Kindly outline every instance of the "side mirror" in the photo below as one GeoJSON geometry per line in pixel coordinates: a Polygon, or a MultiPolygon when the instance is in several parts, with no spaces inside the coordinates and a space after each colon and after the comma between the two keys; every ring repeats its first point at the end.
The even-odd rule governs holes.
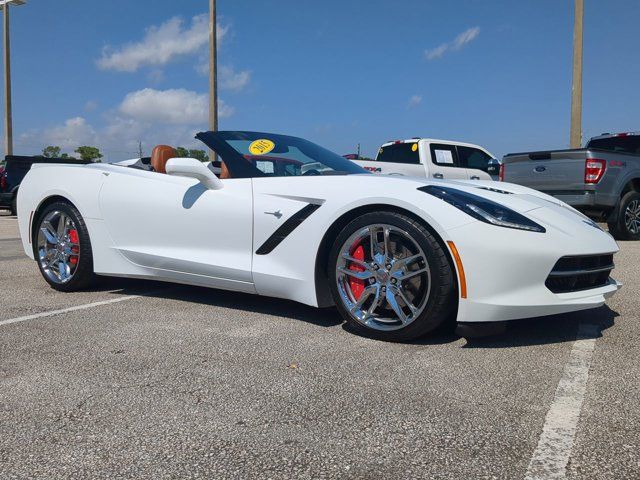
{"type": "Polygon", "coordinates": [[[488,161],[487,169],[487,173],[490,175],[495,176],[499,175],[500,169],[500,162],[496,159],[492,159],[488,161]]]}
{"type": "Polygon", "coordinates": [[[193,178],[202,183],[207,189],[218,190],[223,188],[223,183],[216,177],[214,173],[201,162],[198,160],[190,158],[172,158],[167,163],[165,167],[167,174],[177,176],[193,178]]]}

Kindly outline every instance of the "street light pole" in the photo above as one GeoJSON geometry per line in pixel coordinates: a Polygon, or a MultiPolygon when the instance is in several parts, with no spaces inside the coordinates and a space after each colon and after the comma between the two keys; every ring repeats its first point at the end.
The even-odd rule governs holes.
{"type": "Polygon", "coordinates": [[[5,149],[5,155],[13,155],[12,111],[11,77],[10,62],[10,39],[9,16],[9,4],[20,5],[25,4],[25,0],[2,0],[0,3],[0,10],[4,10],[3,20],[4,32],[4,62],[5,84],[5,127],[4,131],[5,149]]]}
{"type": "Polygon", "coordinates": [[[575,0],[573,48],[573,69],[572,92],[571,112],[570,145],[571,148],[580,148],[582,144],[582,87],[583,65],[583,28],[584,6],[583,0],[575,0]]]}
{"type": "MultiPolygon", "coordinates": [[[[216,6],[216,0],[210,0],[210,68],[209,95],[210,99],[209,110],[209,122],[210,130],[214,132],[218,130],[218,110],[217,87],[217,29],[216,6]]],[[[211,157],[212,161],[216,161],[217,159],[215,152],[211,151],[211,157]]]]}
{"type": "Polygon", "coordinates": [[[10,41],[9,18],[9,4],[5,2],[4,7],[3,25],[4,23],[4,60],[5,82],[5,155],[13,155],[12,113],[11,75],[10,70],[10,41]]]}

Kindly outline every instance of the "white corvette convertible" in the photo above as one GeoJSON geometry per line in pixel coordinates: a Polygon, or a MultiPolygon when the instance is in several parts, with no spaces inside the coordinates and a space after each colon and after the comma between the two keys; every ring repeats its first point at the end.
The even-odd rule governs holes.
{"type": "Polygon", "coordinates": [[[35,164],[23,181],[18,196],[19,224],[25,253],[35,260],[45,280],[56,290],[73,291],[89,287],[98,275],[143,278],[190,284],[284,298],[319,307],[334,305],[358,333],[398,342],[421,336],[448,322],[491,322],[575,311],[599,306],[620,287],[610,276],[617,246],[612,237],[584,216],[554,198],[520,186],[488,182],[446,181],[369,174],[353,163],[306,140],[289,136],[250,132],[205,132],[196,136],[223,159],[218,177],[210,165],[192,159],[178,158],[171,147],[157,146],[148,165],[141,161],[88,165],[35,164]]]}

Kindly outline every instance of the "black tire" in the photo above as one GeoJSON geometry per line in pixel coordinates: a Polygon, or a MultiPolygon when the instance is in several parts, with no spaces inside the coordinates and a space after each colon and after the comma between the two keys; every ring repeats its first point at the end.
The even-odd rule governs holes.
{"type": "Polygon", "coordinates": [[[457,285],[454,269],[444,248],[429,230],[422,224],[407,216],[391,211],[383,211],[362,215],[345,226],[336,238],[330,253],[327,268],[330,290],[338,310],[353,331],[360,335],[386,341],[399,342],[410,341],[435,331],[443,331],[455,321],[454,315],[457,308],[457,285]],[[344,304],[340,295],[336,271],[341,250],[352,235],[368,226],[376,224],[385,224],[396,227],[407,233],[420,247],[424,253],[430,272],[430,288],[424,309],[411,323],[396,330],[384,331],[371,328],[355,319],[344,304]]]}
{"type": "Polygon", "coordinates": [[[16,216],[17,216],[17,195],[16,193],[13,197],[11,204],[10,211],[11,211],[11,215],[16,216]]]}
{"type": "Polygon", "coordinates": [[[640,228],[638,228],[636,223],[636,232],[632,231],[627,223],[627,218],[628,210],[635,205],[636,207],[640,206],[640,192],[632,191],[625,194],[620,200],[619,213],[615,222],[608,223],[609,231],[616,240],[640,240],[640,228]]]}
{"type": "Polygon", "coordinates": [[[59,291],[68,292],[72,292],[86,289],[94,285],[97,279],[93,267],[93,259],[91,243],[87,227],[79,211],[72,205],[66,202],[56,202],[48,206],[39,213],[33,224],[32,242],[34,251],[34,256],[39,269],[43,277],[51,287],[59,291]],[[80,248],[80,253],[77,265],[71,279],[65,283],[57,283],[51,280],[45,273],[44,269],[39,260],[38,243],[38,237],[41,225],[47,214],[54,211],[58,211],[62,212],[71,218],[75,224],[78,233],[78,237],[80,248]]]}

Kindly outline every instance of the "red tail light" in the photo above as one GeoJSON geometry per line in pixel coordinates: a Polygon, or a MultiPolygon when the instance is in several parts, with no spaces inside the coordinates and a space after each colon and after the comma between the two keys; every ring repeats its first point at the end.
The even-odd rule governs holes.
{"type": "Polygon", "coordinates": [[[599,159],[587,159],[585,165],[585,179],[584,177],[585,184],[598,184],[602,178],[606,170],[607,161],[599,159]]]}
{"type": "Polygon", "coordinates": [[[7,182],[6,177],[4,174],[4,172],[0,173],[0,188],[1,190],[5,190],[7,186],[7,182]]]}
{"type": "Polygon", "coordinates": [[[505,169],[505,165],[504,163],[500,165],[499,170],[499,181],[505,182],[504,181],[505,169]]]}

